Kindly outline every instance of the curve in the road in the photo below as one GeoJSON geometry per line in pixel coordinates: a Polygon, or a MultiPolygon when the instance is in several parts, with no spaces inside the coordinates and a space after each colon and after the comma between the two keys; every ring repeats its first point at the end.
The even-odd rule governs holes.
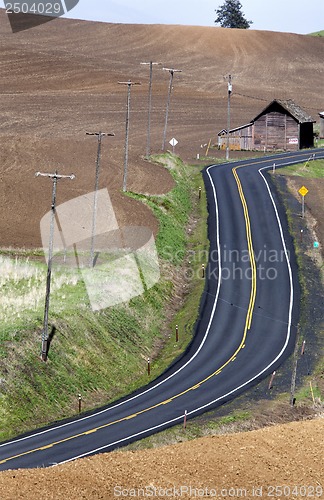
{"type": "MultiPolygon", "coordinates": [[[[210,258],[206,288],[196,335],[187,353],[154,382],[133,395],[92,414],[20,437],[0,445],[0,469],[43,466],[66,462],[123,445],[183,421],[185,409],[188,419],[231,399],[258,382],[278,366],[291,353],[295,338],[295,326],[298,316],[298,302],[295,298],[295,289],[298,285],[296,277],[292,243],[289,236],[285,216],[268,181],[266,172],[276,160],[277,167],[306,161],[310,154],[308,150],[302,153],[284,154],[262,159],[208,167],[205,172],[209,206],[209,235],[211,243],[210,257],[215,252],[217,259],[210,258]],[[279,280],[263,280],[259,277],[256,258],[264,246],[264,242],[277,251],[283,250],[284,260],[275,264],[279,280]],[[222,280],[224,264],[221,253],[227,244],[227,250],[247,253],[249,258],[244,262],[240,262],[241,271],[251,271],[250,278],[222,280]]],[[[324,156],[324,150],[314,150],[317,158],[324,156]]]]}

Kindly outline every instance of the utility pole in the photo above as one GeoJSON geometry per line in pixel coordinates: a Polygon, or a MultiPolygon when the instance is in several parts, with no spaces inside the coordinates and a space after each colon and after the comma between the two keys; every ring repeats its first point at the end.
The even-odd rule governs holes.
{"type": "Polygon", "coordinates": [[[230,133],[231,113],[231,104],[232,84],[232,77],[230,74],[228,77],[228,107],[227,126],[227,135],[226,154],[226,160],[229,160],[230,142],[230,133]]]}
{"type": "Polygon", "coordinates": [[[151,62],[142,62],[139,64],[144,65],[149,65],[150,69],[149,88],[148,112],[148,128],[147,139],[146,158],[148,159],[150,155],[151,147],[151,138],[150,140],[151,132],[151,121],[152,99],[152,95],[153,73],[153,65],[161,65],[161,63],[155,62],[149,61],[151,62]]]}
{"type": "Polygon", "coordinates": [[[93,267],[94,263],[94,246],[96,225],[97,209],[98,199],[99,177],[101,154],[102,138],[106,136],[114,136],[114,133],[104,133],[100,131],[96,133],[92,133],[86,132],[86,135],[92,136],[96,136],[98,139],[98,145],[96,163],[95,187],[94,196],[93,215],[92,226],[91,245],[90,254],[89,267],[93,267]]]}
{"type": "Polygon", "coordinates": [[[139,82],[131,82],[130,80],[127,82],[118,82],[118,84],[125,85],[129,86],[128,87],[127,99],[126,120],[126,125],[125,148],[124,170],[123,185],[123,191],[126,192],[127,190],[127,186],[128,164],[128,159],[129,137],[129,133],[130,111],[130,103],[131,91],[131,87],[135,85],[141,85],[141,83],[139,82]]]}
{"type": "Polygon", "coordinates": [[[57,185],[57,181],[61,179],[68,179],[72,180],[76,178],[74,174],[68,175],[60,175],[56,170],[54,174],[37,172],[35,175],[37,177],[45,177],[49,178],[53,181],[52,198],[51,210],[50,227],[49,249],[48,258],[48,267],[47,271],[46,292],[45,302],[44,317],[44,323],[42,335],[42,344],[41,357],[42,361],[47,362],[48,346],[48,324],[49,308],[50,298],[51,278],[52,268],[53,250],[54,228],[56,209],[56,201],[57,185]]]}
{"type": "Polygon", "coordinates": [[[182,70],[171,68],[163,68],[164,71],[169,71],[170,75],[170,79],[169,86],[167,102],[166,110],[165,125],[164,129],[162,147],[162,151],[166,150],[165,149],[167,131],[168,117],[170,104],[172,88],[174,73],[181,72],[182,72],[182,70]]]}

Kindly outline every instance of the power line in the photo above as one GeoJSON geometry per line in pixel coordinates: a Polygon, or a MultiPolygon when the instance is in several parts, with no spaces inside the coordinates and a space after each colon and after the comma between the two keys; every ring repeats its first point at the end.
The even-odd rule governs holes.
{"type": "Polygon", "coordinates": [[[252,99],[266,102],[270,101],[267,99],[261,98],[253,96],[251,96],[243,94],[236,92],[232,94],[235,95],[236,95],[252,99]]]}

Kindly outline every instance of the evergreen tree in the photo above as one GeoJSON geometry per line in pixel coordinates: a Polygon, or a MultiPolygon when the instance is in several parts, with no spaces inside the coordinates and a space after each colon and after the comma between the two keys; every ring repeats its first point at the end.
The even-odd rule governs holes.
{"type": "Polygon", "coordinates": [[[216,10],[217,17],[215,23],[225,28],[231,28],[248,29],[253,22],[246,20],[242,11],[242,3],[238,0],[225,0],[224,4],[216,10]]]}

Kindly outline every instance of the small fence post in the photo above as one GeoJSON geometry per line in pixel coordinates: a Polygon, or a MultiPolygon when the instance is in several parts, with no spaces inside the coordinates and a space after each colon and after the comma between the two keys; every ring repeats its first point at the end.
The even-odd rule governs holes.
{"type": "Polygon", "coordinates": [[[183,426],[184,430],[186,430],[187,422],[187,409],[184,414],[184,421],[183,426]]]}
{"type": "Polygon", "coordinates": [[[268,388],[269,390],[273,387],[273,383],[276,373],[276,371],[274,371],[270,379],[268,388]]]}

